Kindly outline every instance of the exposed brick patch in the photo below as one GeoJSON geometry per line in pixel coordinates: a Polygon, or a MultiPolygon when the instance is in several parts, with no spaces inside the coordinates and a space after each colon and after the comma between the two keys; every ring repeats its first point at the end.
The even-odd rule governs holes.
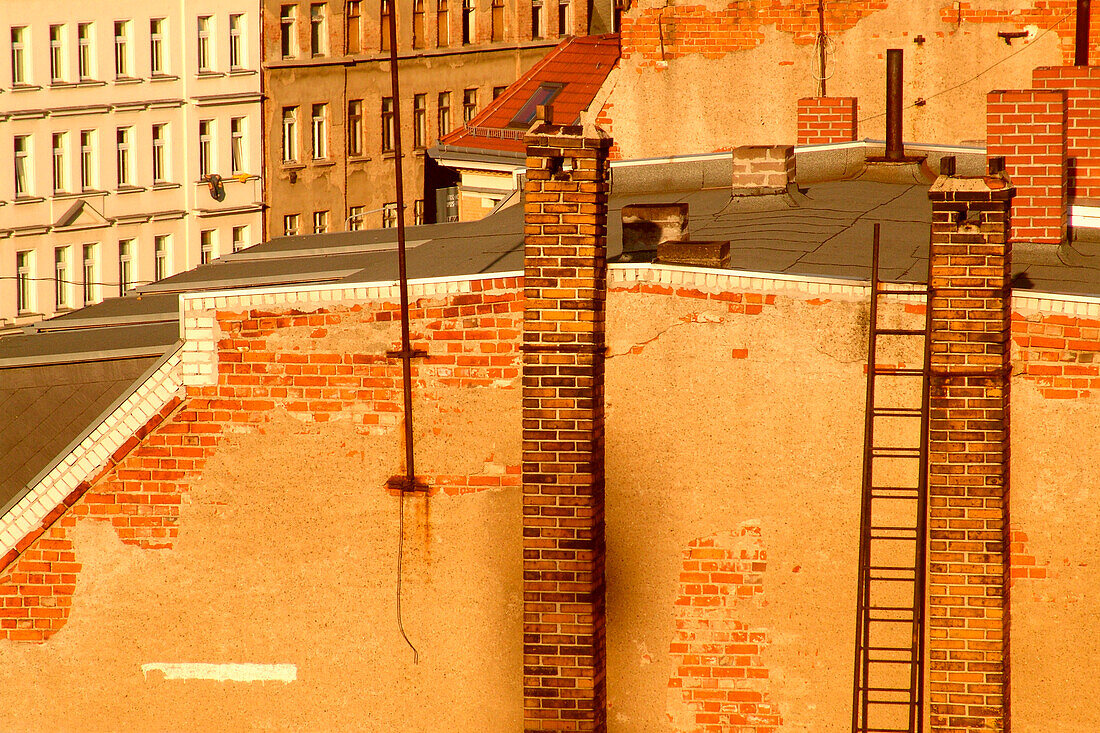
{"type": "MultiPolygon", "coordinates": [[[[713,10],[701,4],[642,8],[623,15],[621,35],[622,60],[633,58],[642,66],[655,66],[658,62],[695,54],[714,60],[732,52],[752,49],[764,43],[764,27],[771,26],[782,32],[791,34],[795,43],[801,45],[813,45],[818,33],[817,4],[776,0],[751,0],[747,2],[732,2],[720,10],[713,10]]],[[[840,33],[853,27],[863,18],[887,8],[887,0],[863,0],[854,2],[826,4],[826,23],[831,33],[840,33]]]]}
{"type": "Polygon", "coordinates": [[[930,190],[933,216],[930,249],[930,285],[933,289],[929,307],[931,364],[929,440],[928,651],[929,722],[932,732],[997,731],[1007,728],[1009,657],[1008,585],[1009,341],[1010,324],[1007,291],[1010,279],[1009,208],[1013,190],[1000,179],[957,179],[940,177],[930,190]]]}
{"type": "MultiPolygon", "coordinates": [[[[1005,9],[975,7],[976,3],[969,2],[945,3],[940,8],[941,21],[956,28],[964,23],[996,24],[1001,29],[1023,30],[1030,26],[1035,26],[1042,30],[1053,28],[1059,39],[1064,64],[1072,64],[1074,59],[1075,25],[1074,15],[1076,7],[1076,0],[1036,0],[1032,6],[1027,8],[1010,7],[1005,9]]],[[[1100,8],[1093,5],[1090,14],[1089,44],[1091,51],[1090,60],[1097,63],[1096,55],[1100,45],[1100,8]]]]}
{"type": "MultiPolygon", "coordinates": [[[[1067,97],[1067,154],[1070,160],[1070,196],[1086,198],[1100,198],[1100,65],[1084,67],[1071,66],[1057,67],[1040,67],[1033,71],[1033,84],[1037,89],[1056,90],[1065,90],[1067,97]]],[[[1100,3],[1092,6],[1092,24],[1089,29],[1093,39],[1092,64],[1100,63],[1100,48],[1097,47],[1100,21],[1100,3]]]]}
{"type": "Polygon", "coordinates": [[[1034,555],[1029,554],[1027,546],[1029,539],[1027,534],[1015,527],[1011,527],[1009,543],[1010,563],[1010,586],[1015,586],[1019,580],[1028,580],[1045,579],[1049,577],[1049,563],[1045,562],[1040,563],[1034,555]]]}
{"type": "MultiPolygon", "coordinates": [[[[597,115],[595,123],[609,135],[613,135],[613,111],[614,104],[608,100],[603,106],[597,115]]],[[[618,143],[612,142],[608,155],[610,160],[622,160],[622,152],[618,143]]]]}
{"type": "MultiPolygon", "coordinates": [[[[103,469],[86,481],[3,559],[5,569],[0,577],[0,638],[24,641],[45,641],[66,623],[80,565],[74,554],[70,534],[79,519],[109,522],[123,543],[147,549],[169,549],[177,538],[180,507],[189,486],[199,478],[223,435],[230,431],[254,429],[278,409],[312,422],[351,418],[362,432],[384,432],[398,423],[401,410],[401,366],[384,352],[398,343],[353,351],[329,339],[337,329],[395,321],[400,306],[387,301],[370,308],[336,306],[309,312],[265,310],[216,314],[223,333],[218,345],[218,380],[214,386],[189,388],[185,400],[174,399],[115,451],[103,469]],[[294,331],[296,348],[282,348],[279,339],[294,331]]],[[[518,277],[472,282],[474,292],[418,300],[411,309],[415,347],[428,350],[428,358],[415,364],[413,372],[419,390],[435,387],[519,388],[520,320],[524,302],[518,277]]],[[[426,477],[433,490],[453,495],[520,485],[520,466],[499,464],[488,455],[482,471],[461,476],[443,475],[426,477]]]]}
{"type": "Polygon", "coordinates": [[[857,118],[858,102],[855,97],[814,97],[799,99],[797,107],[797,145],[837,143],[855,141],[858,136],[858,125],[857,118]]]}
{"type": "Polygon", "coordinates": [[[628,286],[620,285],[611,288],[611,292],[620,292],[665,295],[711,301],[724,304],[729,313],[752,315],[760,315],[766,306],[773,306],[777,297],[773,294],[738,292],[707,292],[693,288],[667,286],[642,282],[636,282],[628,286]]]}
{"type": "Polygon", "coordinates": [[[691,541],[683,552],[678,594],[674,610],[674,630],[670,650],[674,671],[669,681],[669,717],[674,729],[683,733],[770,733],[779,729],[783,722],[779,709],[769,694],[769,672],[761,656],[770,640],[768,630],[754,627],[739,618],[746,605],[762,603],[767,557],[758,523],[746,522],[736,531],[724,532],[691,541]]]}
{"type": "Polygon", "coordinates": [[[1012,340],[1018,350],[1014,360],[1014,372],[1017,376],[1035,384],[1043,396],[1050,399],[1077,399],[1089,397],[1094,391],[1100,390],[1100,321],[1056,314],[1025,316],[1012,314],[1012,340]]]}
{"type": "Polygon", "coordinates": [[[1017,191],[1012,203],[1011,242],[1027,241],[1058,244],[1065,240],[1068,220],[1067,177],[1067,117],[1066,92],[1059,90],[1032,90],[990,91],[987,96],[987,155],[1004,157],[1007,173],[1017,191]]]}

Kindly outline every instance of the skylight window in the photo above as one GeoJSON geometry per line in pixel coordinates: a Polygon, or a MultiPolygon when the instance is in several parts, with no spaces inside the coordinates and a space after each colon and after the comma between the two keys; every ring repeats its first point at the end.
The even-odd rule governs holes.
{"type": "Polygon", "coordinates": [[[559,83],[542,83],[507,125],[511,127],[527,128],[534,120],[538,106],[550,104],[559,94],[563,90],[563,85],[559,83]]]}

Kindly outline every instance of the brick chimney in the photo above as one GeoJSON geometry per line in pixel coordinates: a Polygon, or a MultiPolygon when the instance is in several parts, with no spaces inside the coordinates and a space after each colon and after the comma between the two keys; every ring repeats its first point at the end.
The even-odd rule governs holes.
{"type": "Polygon", "coordinates": [[[1010,280],[1009,209],[1015,190],[1003,177],[958,178],[941,175],[929,190],[933,213],[930,261],[931,378],[929,467],[928,642],[930,723],[932,731],[1001,731],[1008,727],[1008,525],[1010,280]]]}
{"type": "Polygon", "coordinates": [[[524,731],[604,731],[606,727],[604,560],[604,427],[603,404],[605,343],[606,247],[610,139],[596,129],[537,123],[527,134],[527,180],[525,186],[525,308],[523,344],[524,731]]]}

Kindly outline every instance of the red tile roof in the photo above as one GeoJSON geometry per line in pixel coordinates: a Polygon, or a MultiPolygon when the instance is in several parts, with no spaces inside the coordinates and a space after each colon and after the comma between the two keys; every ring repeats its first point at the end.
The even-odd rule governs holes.
{"type": "Polygon", "coordinates": [[[619,33],[568,38],[563,41],[467,123],[442,137],[439,144],[497,152],[524,152],[523,136],[529,124],[510,125],[524,106],[543,84],[561,84],[561,90],[550,102],[554,124],[568,125],[575,124],[579,116],[590,104],[620,56],[619,33]]]}

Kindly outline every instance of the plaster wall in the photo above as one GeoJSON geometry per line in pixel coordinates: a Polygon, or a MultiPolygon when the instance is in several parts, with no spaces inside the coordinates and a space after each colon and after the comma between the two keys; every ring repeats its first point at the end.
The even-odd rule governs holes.
{"type": "MultiPolygon", "coordinates": [[[[797,99],[818,95],[817,28],[816,3],[770,1],[745,3],[708,2],[695,5],[662,7],[656,2],[637,2],[623,18],[623,50],[619,73],[609,77],[606,113],[624,159],[725,150],[744,144],[795,143],[797,99]]],[[[947,4],[895,2],[846,3],[826,10],[826,31],[829,37],[826,94],[858,97],[858,136],[879,139],[885,138],[885,50],[896,47],[905,50],[904,139],[949,144],[981,142],[985,138],[984,95],[988,90],[1029,88],[1034,66],[1065,63],[1073,32],[1072,3],[1034,9],[1027,0],[957,8],[947,4]],[[1028,33],[1010,45],[996,35],[999,31],[1028,33]]],[[[1093,29],[1099,20],[1094,8],[1093,29]]]]}
{"type": "MultiPolygon", "coordinates": [[[[57,552],[55,543],[72,542],[68,618],[43,644],[0,640],[0,730],[516,730],[522,706],[518,344],[518,279],[491,281],[481,293],[416,297],[413,339],[431,355],[416,368],[417,472],[429,478],[433,495],[405,499],[403,607],[406,630],[421,654],[418,665],[396,628],[398,498],[384,490],[385,479],[401,470],[398,367],[382,355],[399,337],[393,302],[371,300],[218,309],[217,381],[189,388],[181,407],[109,471],[28,552],[57,552]],[[198,663],[295,664],[293,682],[246,682],[168,679],[143,664],[198,663]],[[154,511],[150,499],[176,495],[175,513],[154,511]]],[[[702,730],[713,713],[715,730],[844,731],[849,721],[867,306],[861,287],[845,285],[824,296],[778,280],[725,286],[711,273],[685,283],[616,281],[608,299],[607,424],[607,610],[609,729],[615,733],[702,730]]],[[[1080,329],[1061,361],[1087,367],[1082,343],[1100,343],[1097,322],[1033,313],[1018,324],[1014,402],[1013,500],[1014,566],[1046,570],[1018,577],[1013,588],[1013,717],[1019,730],[1081,731],[1096,727],[1096,613],[1089,483],[1099,461],[1090,381],[1070,396],[1029,366],[1059,363],[1036,338],[1045,328],[1080,329]]],[[[886,315],[899,325],[920,319],[921,307],[893,302],[886,315]]],[[[15,564],[0,579],[5,599],[20,598],[12,572],[37,572],[15,564]]]]}

